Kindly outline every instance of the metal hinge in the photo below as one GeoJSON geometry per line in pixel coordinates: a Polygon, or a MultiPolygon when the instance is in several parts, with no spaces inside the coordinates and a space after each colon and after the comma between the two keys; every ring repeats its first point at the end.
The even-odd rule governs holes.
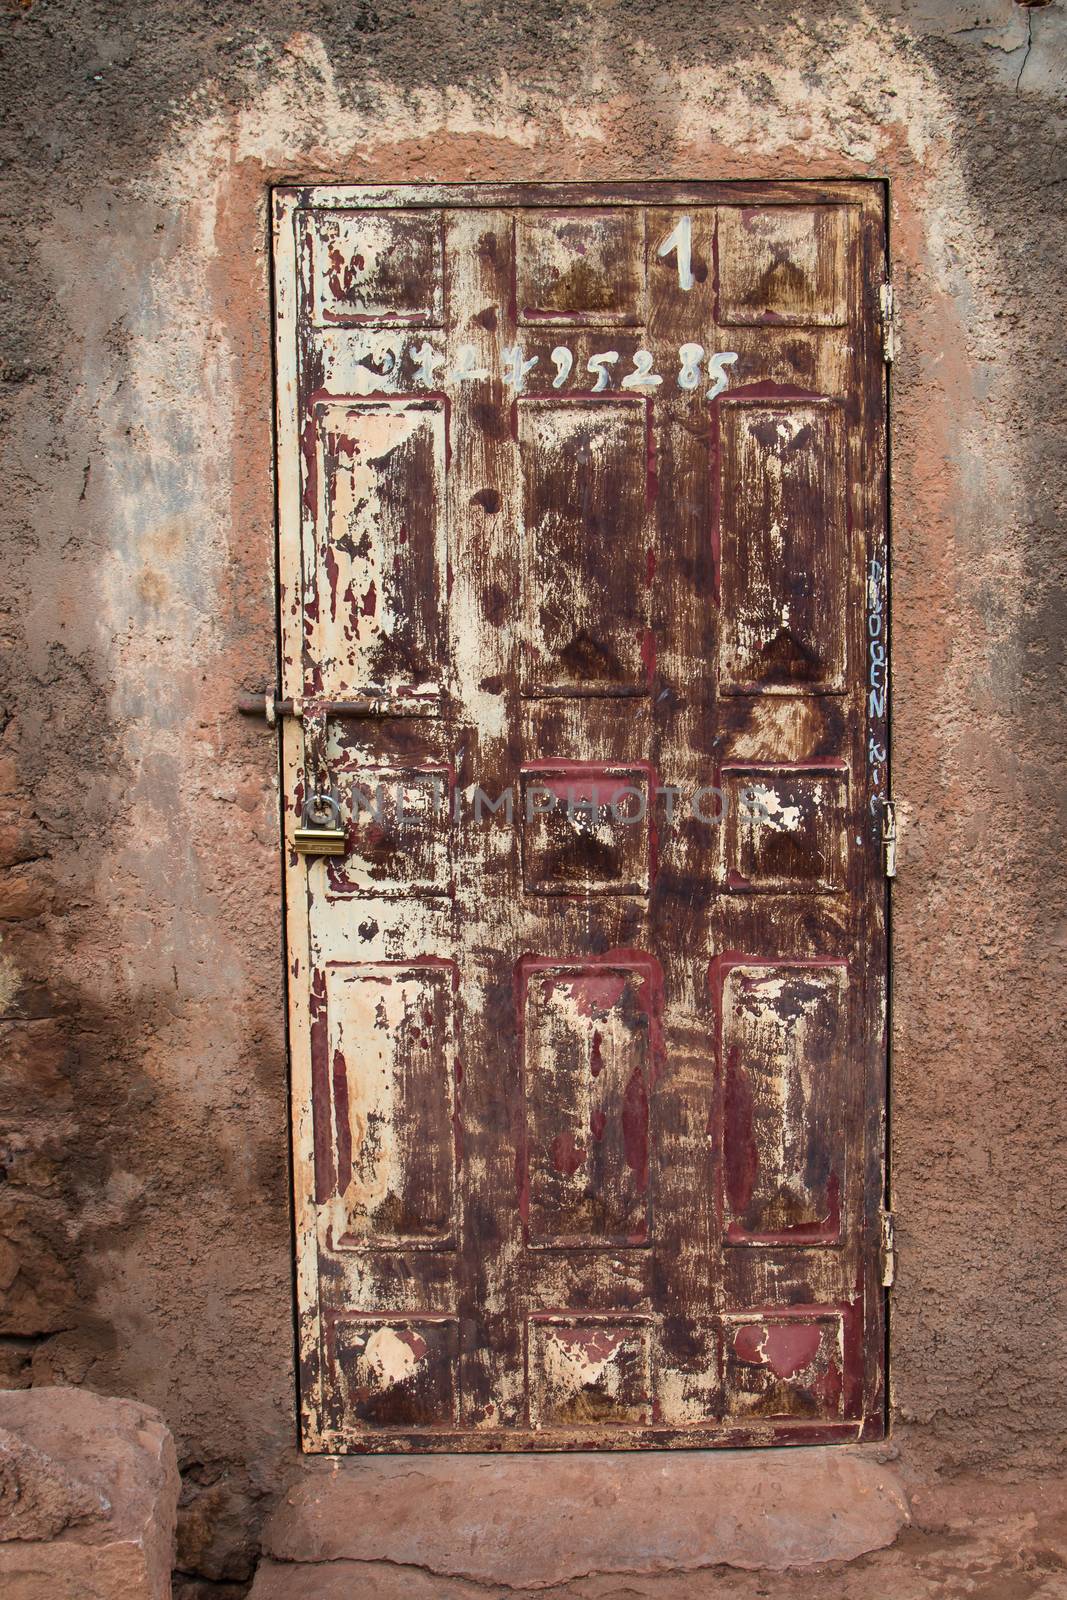
{"type": "Polygon", "coordinates": [[[881,317],[883,352],[883,359],[888,364],[892,363],[897,352],[896,313],[894,289],[892,282],[887,279],[879,287],[879,301],[881,317]]]}
{"type": "Polygon", "coordinates": [[[892,879],[896,877],[897,828],[896,805],[892,799],[885,798],[883,802],[882,821],[882,840],[884,871],[886,878],[892,879]]]}
{"type": "Polygon", "coordinates": [[[880,1227],[880,1252],[881,1284],[887,1289],[893,1285],[895,1276],[895,1247],[894,1218],[892,1212],[881,1206],[879,1211],[880,1227]]]}

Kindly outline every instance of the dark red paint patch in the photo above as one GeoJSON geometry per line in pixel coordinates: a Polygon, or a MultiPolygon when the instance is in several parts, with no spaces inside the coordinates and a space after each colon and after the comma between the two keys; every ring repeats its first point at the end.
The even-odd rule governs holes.
{"type": "Polygon", "coordinates": [[[638,1191],[644,1193],[648,1185],[648,1158],[649,1100],[644,1074],[639,1067],[635,1067],[632,1073],[625,1092],[622,1117],[623,1143],[626,1162],[634,1174],[638,1191]]]}
{"type": "Polygon", "coordinates": [[[749,1205],[759,1170],[758,1148],[754,1136],[752,1095],[740,1065],[738,1048],[733,1046],[727,1054],[724,1091],[723,1154],[727,1198],[730,1209],[737,1216],[743,1215],[749,1205]]]}
{"type": "Polygon", "coordinates": [[[569,1178],[584,1164],[586,1151],[576,1140],[573,1132],[565,1131],[557,1135],[553,1140],[550,1147],[550,1158],[554,1169],[569,1178]]]}

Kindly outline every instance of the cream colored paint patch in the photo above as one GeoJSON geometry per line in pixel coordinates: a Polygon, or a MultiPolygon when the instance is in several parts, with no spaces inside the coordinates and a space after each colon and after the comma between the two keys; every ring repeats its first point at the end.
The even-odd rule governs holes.
{"type": "Polygon", "coordinates": [[[621,1375],[615,1359],[625,1340],[621,1337],[602,1330],[593,1337],[586,1333],[580,1336],[561,1329],[544,1332],[540,1342],[542,1369],[550,1389],[561,1393],[578,1392],[586,1385],[594,1385],[610,1396],[618,1396],[621,1384],[621,1375]]]}
{"type": "Polygon", "coordinates": [[[405,1382],[415,1375],[420,1363],[420,1358],[410,1339],[406,1340],[390,1327],[384,1326],[373,1330],[368,1336],[363,1354],[363,1362],[376,1376],[384,1387],[405,1382]]]}
{"type": "MultiPolygon", "coordinates": [[[[751,818],[746,818],[752,835],[757,838],[761,829],[779,833],[796,831],[800,828],[802,820],[800,806],[783,804],[778,789],[756,782],[748,784],[748,795],[751,818]]],[[[816,808],[822,804],[822,786],[813,787],[811,802],[816,808]]]]}

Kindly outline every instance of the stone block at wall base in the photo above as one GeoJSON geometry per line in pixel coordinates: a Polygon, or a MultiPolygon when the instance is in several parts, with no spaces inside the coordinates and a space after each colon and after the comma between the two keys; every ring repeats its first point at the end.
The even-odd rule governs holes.
{"type": "Polygon", "coordinates": [[[250,1600],[481,1600],[487,1585],[522,1591],[562,1588],[592,1595],[624,1573],[633,1594],[696,1594],[697,1574],[718,1567],[764,1572],[843,1562],[892,1543],[909,1516],[903,1486],[891,1468],[872,1456],[838,1447],[789,1450],[683,1452],[607,1455],[309,1459],[264,1530],[264,1554],[250,1600]]]}
{"type": "Polygon", "coordinates": [[[5,1600],[169,1600],[179,1480],[174,1442],[160,1414],[141,1404],[66,1387],[0,1392],[0,1592],[5,1600]]]}

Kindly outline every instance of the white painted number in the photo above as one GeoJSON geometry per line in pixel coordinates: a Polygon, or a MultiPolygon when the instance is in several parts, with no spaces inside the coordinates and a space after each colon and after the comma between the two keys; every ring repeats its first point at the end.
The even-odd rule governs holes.
{"type": "Polygon", "coordinates": [[[476,366],[476,347],[468,343],[459,346],[458,361],[452,373],[453,380],[466,380],[485,379],[489,377],[489,368],[476,366]]]}
{"type": "Polygon", "coordinates": [[[727,388],[728,378],[724,369],[736,363],[738,356],[736,352],[724,352],[713,354],[710,359],[708,366],[708,375],[714,380],[712,386],[707,392],[706,398],[710,400],[715,398],[727,388]]]}
{"type": "MultiPolygon", "coordinates": [[[[619,386],[623,391],[654,391],[664,382],[663,377],[653,370],[655,357],[651,351],[640,347],[633,354],[633,369],[622,377],[619,386]]],[[[704,380],[702,369],[706,352],[701,344],[687,343],[678,347],[679,367],[676,384],[684,391],[692,392],[700,388],[704,380]]],[[[516,345],[502,350],[504,382],[519,393],[525,390],[527,374],[540,362],[537,354],[525,359],[522,346],[516,345]]],[[[705,397],[712,401],[728,387],[728,369],[738,361],[738,353],[728,351],[711,354],[707,359],[707,378],[712,380],[705,397]]],[[[473,344],[461,344],[450,377],[457,382],[489,378],[489,368],[477,365],[477,350],[473,344]]],[[[596,378],[591,393],[603,393],[611,387],[611,368],[621,359],[618,351],[606,351],[592,354],[586,363],[587,370],[596,378]]],[[[444,361],[444,356],[435,352],[426,341],[409,352],[419,381],[432,388],[435,371],[444,361]]],[[[551,381],[553,390],[564,388],[574,371],[575,357],[570,347],[559,345],[550,351],[555,373],[551,381]]],[[[384,366],[382,375],[387,375],[391,368],[384,366]]]]}
{"type": "Polygon", "coordinates": [[[526,374],[539,362],[536,355],[524,361],[521,346],[506,347],[502,353],[504,381],[518,392],[524,390],[526,374]]]}
{"type": "Polygon", "coordinates": [[[562,387],[570,373],[573,365],[573,355],[569,348],[564,346],[556,346],[551,353],[551,358],[556,367],[556,374],[552,381],[552,386],[557,389],[562,387]]]}
{"type": "Polygon", "coordinates": [[[665,258],[674,250],[676,257],[679,287],[684,291],[689,291],[693,288],[695,281],[691,268],[692,240],[692,218],[687,214],[681,217],[672,231],[658,246],[657,255],[661,258],[665,258]]]}
{"type": "Polygon", "coordinates": [[[592,393],[601,392],[608,388],[609,380],[608,366],[617,362],[619,358],[618,352],[610,351],[592,355],[587,362],[588,371],[597,375],[597,381],[593,388],[592,393]]]}
{"type": "Polygon", "coordinates": [[[433,386],[435,369],[443,363],[444,356],[434,351],[426,341],[417,349],[411,353],[416,366],[416,378],[428,386],[433,386]]]}
{"type": "Polygon", "coordinates": [[[679,388],[688,391],[695,390],[701,383],[700,365],[704,355],[704,347],[695,343],[689,343],[679,346],[679,357],[681,364],[677,380],[679,388]]]}
{"type": "Polygon", "coordinates": [[[654,357],[650,351],[639,348],[634,354],[634,371],[623,377],[621,384],[622,389],[638,389],[658,387],[662,382],[662,377],[652,371],[654,357]]]}

